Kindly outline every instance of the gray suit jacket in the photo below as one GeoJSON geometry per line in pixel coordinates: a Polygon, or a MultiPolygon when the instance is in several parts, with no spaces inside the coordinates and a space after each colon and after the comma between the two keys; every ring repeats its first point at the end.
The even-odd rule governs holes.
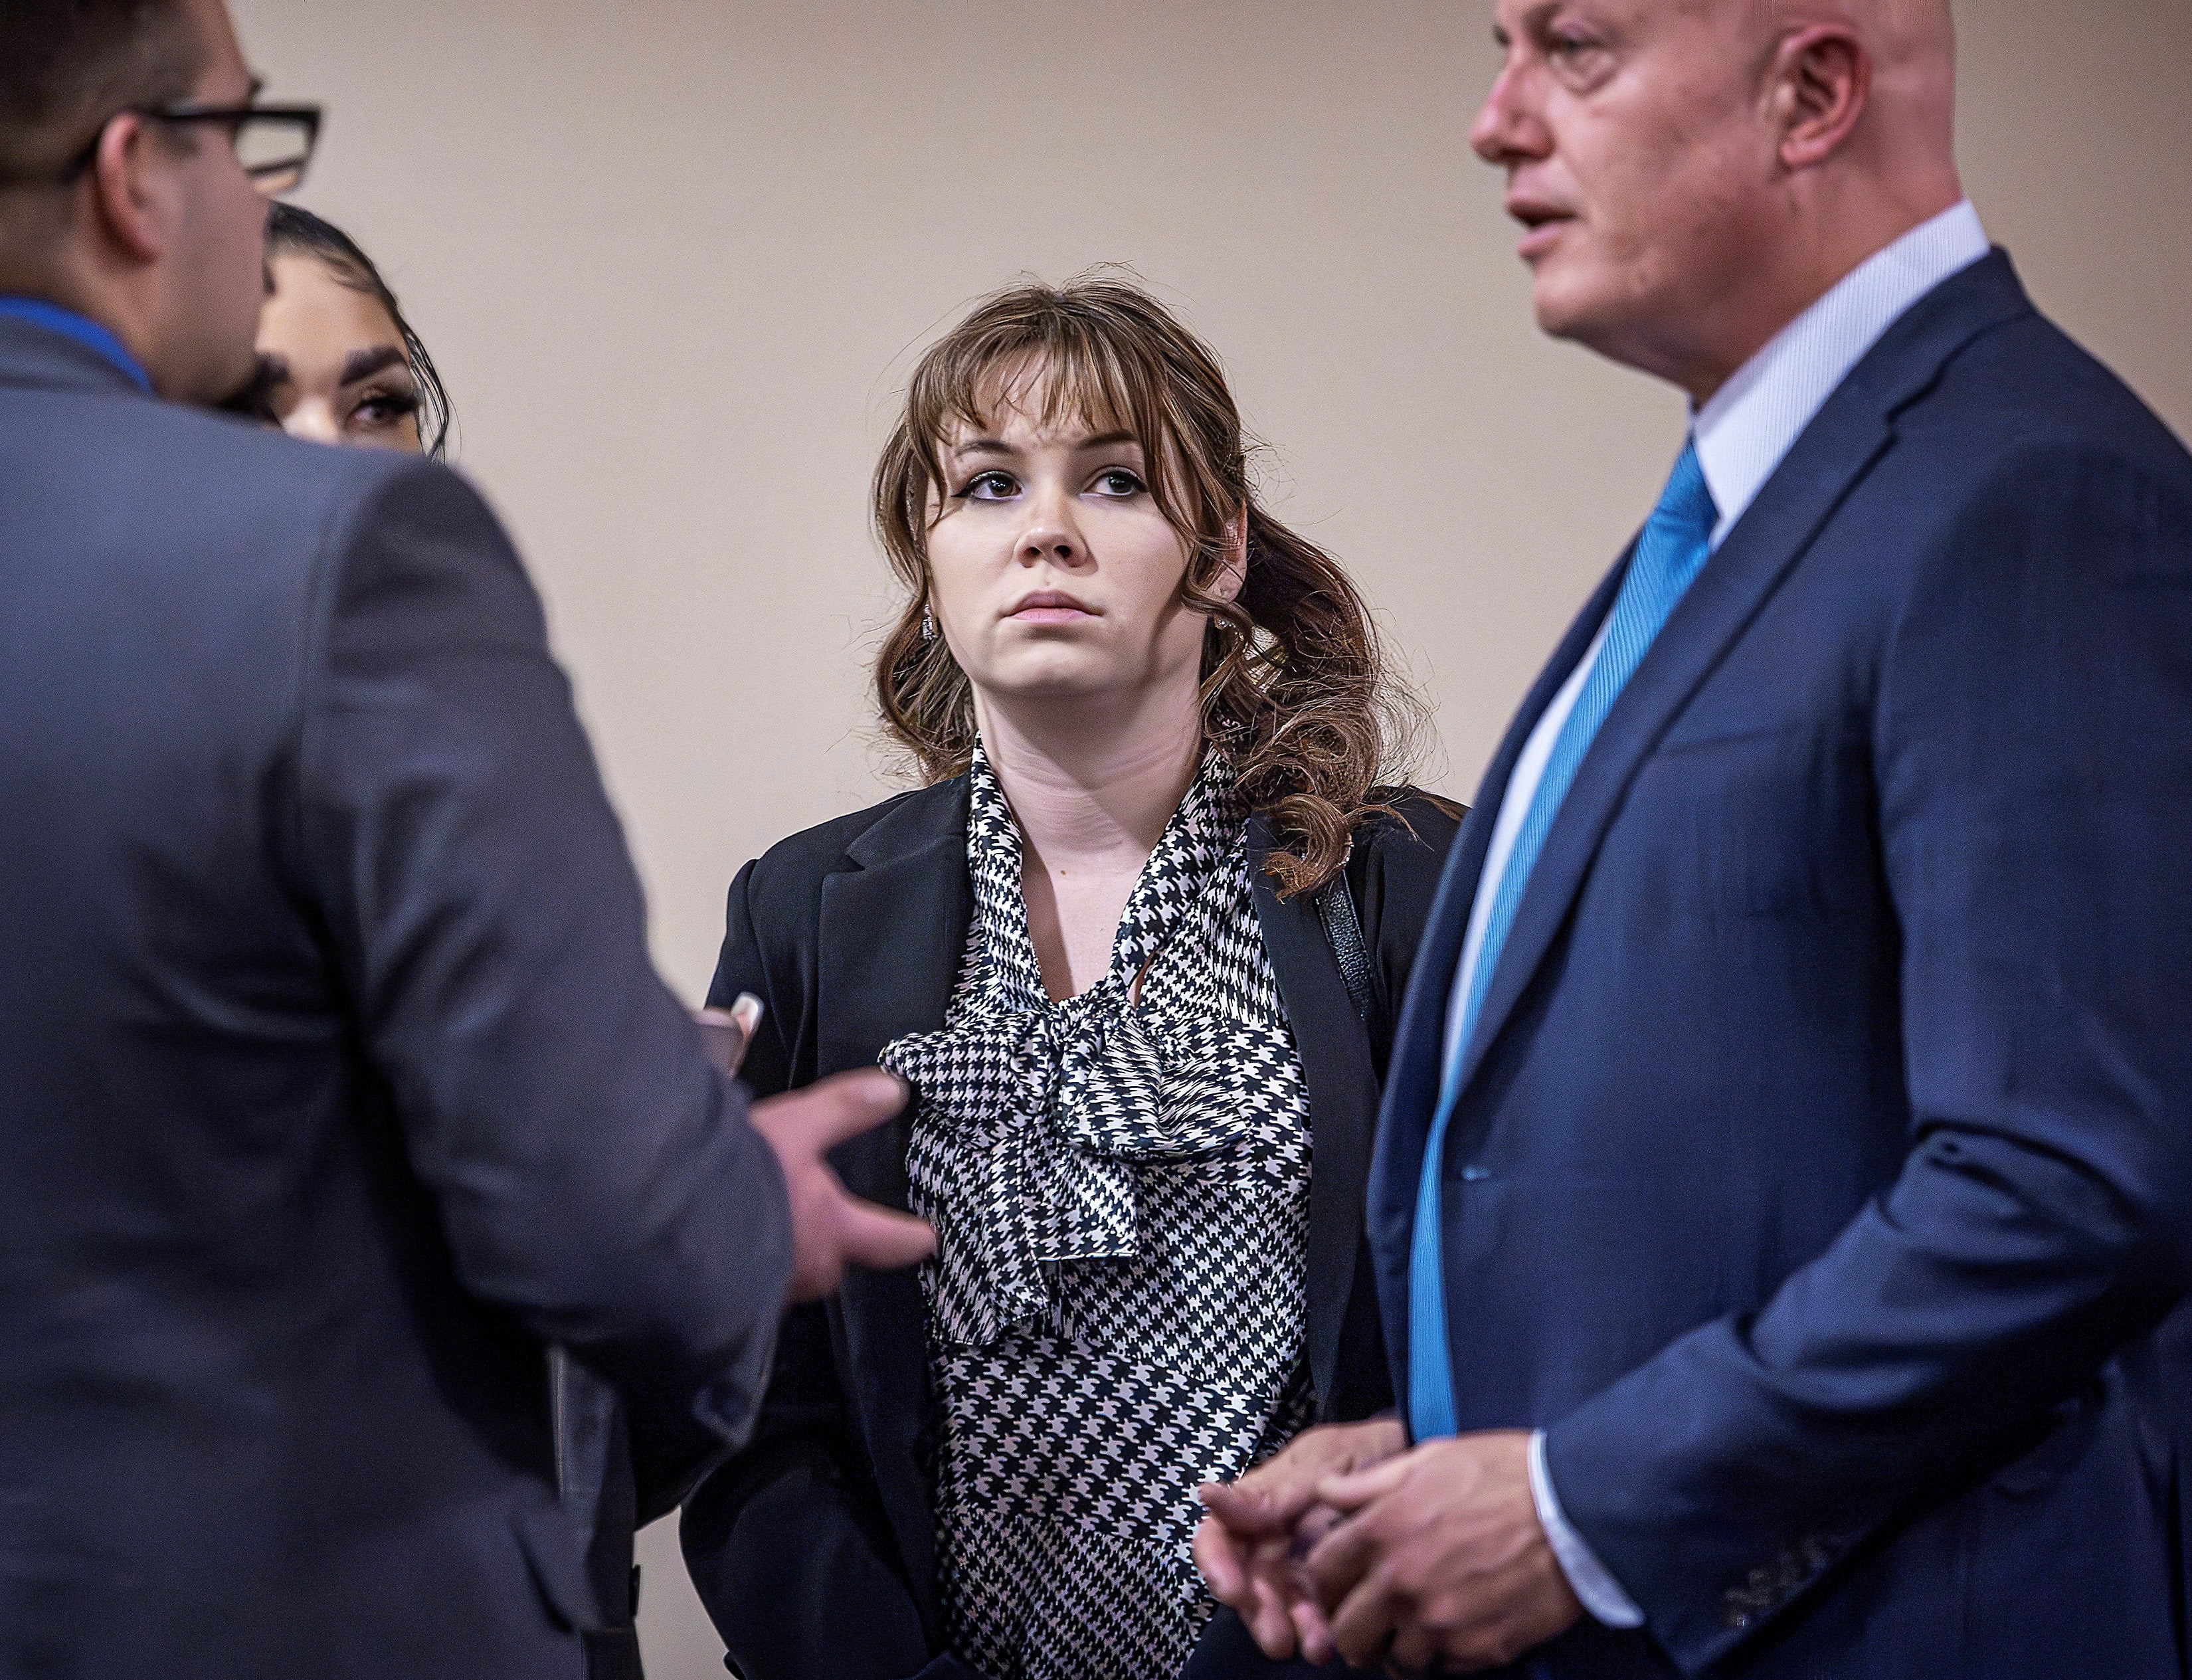
{"type": "Polygon", "coordinates": [[[37,327],[0,318],[0,1673],[81,1677],[576,1675],[582,1632],[600,1620],[576,1528],[556,1502],[543,1343],[557,1341],[623,1392],[641,1486],[671,1499],[751,1417],[789,1266],[787,1208],[775,1164],[647,959],[639,889],[521,564],[480,499],[452,473],[414,459],[315,447],[146,397],[95,354],[37,327]]]}

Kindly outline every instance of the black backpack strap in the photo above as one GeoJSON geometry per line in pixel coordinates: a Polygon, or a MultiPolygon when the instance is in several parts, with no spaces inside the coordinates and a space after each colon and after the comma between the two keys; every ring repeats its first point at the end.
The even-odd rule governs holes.
{"type": "Polygon", "coordinates": [[[1371,1020],[1373,1005],[1373,969],[1344,868],[1315,898],[1316,907],[1357,1015],[1366,1025],[1371,1020]]]}

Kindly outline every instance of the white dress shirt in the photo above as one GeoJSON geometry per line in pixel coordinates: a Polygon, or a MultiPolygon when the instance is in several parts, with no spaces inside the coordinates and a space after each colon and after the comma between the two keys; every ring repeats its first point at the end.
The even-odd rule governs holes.
{"type": "MultiPolygon", "coordinates": [[[[1720,518],[1710,540],[1715,551],[1827,400],[1892,324],[1928,292],[1989,254],[1988,240],[1976,210],[1966,201],[1915,228],[1857,267],[1768,343],[1693,415],[1690,436],[1720,518]]],[[[1496,818],[1451,992],[1445,1029],[1447,1066],[1458,1054],[1470,983],[1480,960],[1491,906],[1555,744],[1595,663],[1607,631],[1605,625],[1537,723],[1519,757],[1496,818]]],[[[1642,1613],[1566,1519],[1545,1462],[1544,1431],[1531,1441],[1528,1469],[1537,1512],[1557,1558],[1583,1605],[1601,1622],[1622,1628],[1641,1625],[1642,1613]]]]}

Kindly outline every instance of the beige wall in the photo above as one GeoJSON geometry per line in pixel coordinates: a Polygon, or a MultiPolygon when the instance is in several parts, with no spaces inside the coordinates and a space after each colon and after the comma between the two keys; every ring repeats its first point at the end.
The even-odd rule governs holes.
{"type": "MultiPolygon", "coordinates": [[[[1464,129],[1493,66],[1484,0],[236,0],[248,49],[280,94],[326,99],[333,112],[306,203],[346,224],[386,266],[447,374],[462,421],[461,461],[506,514],[534,567],[653,896],[657,951],[675,985],[697,996],[711,969],[723,889],[738,864],[785,833],[876,797],[860,661],[889,597],[862,518],[865,477],[911,353],[970,299],[1024,272],[1057,278],[1099,260],[1130,262],[1219,347],[1271,454],[1266,482],[1278,511],[1351,562],[1436,707],[1441,740],[1424,779],[1465,797],[1518,695],[1583,594],[1648,506],[1680,442],[1681,405],[1667,391],[1536,336],[1493,174],[1468,155],[1464,129]]],[[[1972,194],[2042,303],[2186,432],[2192,430],[2192,340],[2184,305],[2192,212],[2192,4],[2186,0],[1964,0],[1964,159],[1972,194]]],[[[648,1534],[648,1642],[654,1680],[722,1673],[663,1524],[648,1534]]]]}

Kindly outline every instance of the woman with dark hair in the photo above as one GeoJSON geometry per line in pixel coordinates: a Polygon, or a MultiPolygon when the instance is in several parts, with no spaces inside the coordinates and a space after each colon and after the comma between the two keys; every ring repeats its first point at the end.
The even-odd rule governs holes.
{"type": "Polygon", "coordinates": [[[271,292],[262,311],[259,336],[260,397],[271,417],[291,434],[324,443],[368,445],[443,456],[451,421],[449,402],[433,361],[375,265],[345,232],[305,209],[277,200],[271,208],[267,232],[271,292]]]}
{"type": "Polygon", "coordinates": [[[681,1532],[691,1574],[746,1680],[983,1674],[1006,1680],[1144,1680],[1179,1672],[1212,1609],[1188,1556],[1199,1483],[1235,1477],[1312,1420],[1361,1418],[1391,1403],[1361,1224],[1371,1134],[1391,1026],[1456,814],[1419,792],[1378,786],[1414,704],[1385,671],[1364,603],[1339,565],[1259,505],[1239,414],[1213,353],[1138,286],[1101,277],[1006,291],[979,306],[922,357],[875,479],[877,528],[908,597],[875,668],[881,715],[926,786],[786,840],[737,876],[711,1003],[752,992],[767,1004],[743,1071],[760,1094],[878,1060],[914,1089],[905,1116],[841,1151],[848,1186],[932,1220],[939,1254],[921,1275],[850,1277],[838,1298],[788,1319],[759,1431],[687,1505],[681,1532]]]}

